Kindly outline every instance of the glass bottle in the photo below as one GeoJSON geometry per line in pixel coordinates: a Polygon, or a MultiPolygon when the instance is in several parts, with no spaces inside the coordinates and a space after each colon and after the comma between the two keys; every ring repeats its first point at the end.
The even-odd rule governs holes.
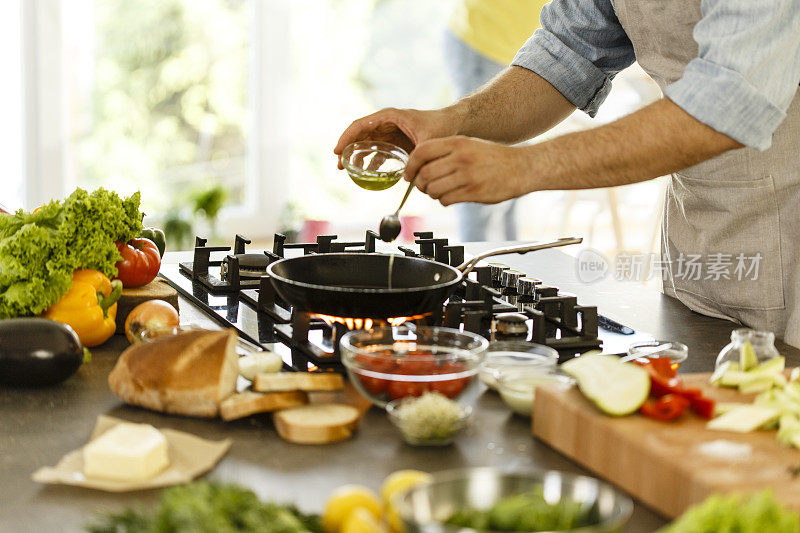
{"type": "Polygon", "coordinates": [[[755,353],[759,364],[763,362],[781,356],[774,345],[775,337],[774,333],[767,331],[759,331],[746,328],[740,328],[731,332],[731,342],[722,349],[719,354],[716,361],[716,368],[728,361],[739,364],[742,351],[745,343],[749,341],[755,353]]]}

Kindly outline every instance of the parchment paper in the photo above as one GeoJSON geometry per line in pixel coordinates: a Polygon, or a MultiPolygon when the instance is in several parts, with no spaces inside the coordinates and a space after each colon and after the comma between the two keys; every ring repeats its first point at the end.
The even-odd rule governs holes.
{"type": "MultiPolygon", "coordinates": [[[[231,447],[231,440],[212,441],[200,438],[191,434],[170,429],[162,429],[168,443],[168,450],[170,463],[166,469],[150,479],[132,482],[86,477],[83,472],[83,461],[82,448],[71,451],[62,458],[55,467],[43,467],[32,474],[32,479],[40,483],[73,485],[112,492],[122,492],[149,489],[185,483],[212,469],[231,447]]],[[[89,441],[95,439],[110,429],[125,421],[100,414],[89,441]]]]}

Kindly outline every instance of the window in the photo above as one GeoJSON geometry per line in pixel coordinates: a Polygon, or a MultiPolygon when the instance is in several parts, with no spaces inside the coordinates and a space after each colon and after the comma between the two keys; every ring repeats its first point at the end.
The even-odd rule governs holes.
{"type": "Polygon", "coordinates": [[[69,191],[75,186],[91,189],[101,186],[125,193],[142,190],[144,212],[161,215],[180,210],[192,194],[215,185],[223,186],[231,205],[242,206],[252,193],[246,178],[250,17],[251,6],[246,1],[142,0],[71,0],[61,4],[64,58],[63,71],[66,143],[64,180],[69,191]]]}
{"type": "MultiPolygon", "coordinates": [[[[161,215],[178,212],[192,192],[219,183],[229,194],[220,235],[238,232],[258,237],[269,235],[286,223],[287,206],[298,206],[303,218],[331,220],[333,231],[360,236],[398,202],[402,185],[380,194],[357,189],[337,167],[331,151],[341,131],[352,119],[386,105],[434,107],[450,101],[442,63],[439,43],[450,3],[421,0],[250,0],[35,0],[28,12],[33,38],[41,42],[34,54],[48,80],[46,93],[29,103],[40,120],[31,126],[49,137],[33,141],[44,167],[28,196],[36,203],[67,194],[75,187],[105,187],[126,193],[142,189],[145,212],[161,215]]],[[[415,194],[407,212],[443,213],[436,204],[415,194]]],[[[41,87],[42,79],[27,80],[41,87]]]]}
{"type": "Polygon", "coordinates": [[[0,61],[4,65],[5,79],[0,86],[0,112],[4,118],[0,125],[0,142],[3,165],[3,175],[0,179],[0,203],[10,209],[20,208],[25,204],[23,183],[24,167],[23,159],[24,153],[24,113],[22,103],[23,74],[22,61],[22,34],[21,30],[22,12],[22,0],[9,0],[0,4],[0,61]]]}
{"type": "MultiPolygon", "coordinates": [[[[291,76],[289,82],[288,138],[289,168],[286,184],[288,201],[297,206],[305,218],[331,221],[331,230],[346,238],[361,238],[366,228],[376,229],[383,215],[395,210],[404,192],[404,181],[382,192],[366,191],[355,186],[343,171],[338,171],[332,150],[342,131],[354,119],[386,106],[428,108],[443,106],[452,101],[440,44],[450,9],[450,2],[422,0],[294,0],[292,4],[290,35],[291,76]]],[[[420,193],[411,195],[403,213],[407,215],[424,215],[426,228],[453,235],[452,210],[446,210],[420,193]]]]}
{"type": "MultiPolygon", "coordinates": [[[[26,155],[11,158],[11,187],[4,186],[0,202],[31,208],[54,197],[62,197],[78,186],[89,188],[102,186],[126,193],[141,189],[144,209],[158,224],[169,216],[194,222],[194,233],[207,236],[215,232],[226,243],[237,232],[255,239],[267,239],[278,229],[298,229],[304,219],[328,221],[327,230],[349,240],[359,238],[396,207],[403,193],[403,182],[386,191],[374,192],[358,189],[336,165],[332,149],[342,131],[353,119],[385,106],[433,108],[453,100],[444,65],[441,42],[452,1],[394,0],[12,0],[2,4],[4,51],[13,74],[16,56],[21,83],[4,84],[5,103],[25,100],[25,107],[9,105],[2,131],[12,152],[26,155]],[[217,226],[192,214],[192,196],[217,184],[227,190],[227,202],[217,226]],[[25,136],[17,135],[24,121],[25,136]]],[[[568,224],[576,217],[559,207],[573,205],[575,197],[558,193],[538,193],[524,198],[520,209],[520,238],[532,240],[594,227],[606,203],[592,200],[592,209],[577,209],[588,219],[578,227],[568,224]]],[[[421,228],[456,238],[454,212],[419,193],[413,193],[403,214],[424,217],[421,228]]],[[[643,186],[640,196],[655,204],[659,194],[643,186]]]]}

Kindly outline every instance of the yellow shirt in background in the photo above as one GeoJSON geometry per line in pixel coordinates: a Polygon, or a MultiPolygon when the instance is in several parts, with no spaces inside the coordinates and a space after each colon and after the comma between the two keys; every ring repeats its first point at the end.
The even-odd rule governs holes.
{"type": "Polygon", "coordinates": [[[540,10],[550,0],[458,0],[450,22],[450,29],[466,44],[480,53],[502,64],[509,64],[518,50],[539,26],[540,10]]]}

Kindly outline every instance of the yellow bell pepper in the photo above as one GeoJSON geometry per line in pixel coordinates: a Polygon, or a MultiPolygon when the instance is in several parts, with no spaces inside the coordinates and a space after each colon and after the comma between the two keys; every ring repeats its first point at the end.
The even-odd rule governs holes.
{"type": "Polygon", "coordinates": [[[118,301],[122,291],[122,283],[118,280],[111,281],[99,271],[87,269],[82,269],[74,272],[70,289],[61,299],[46,310],[42,316],[69,325],[74,330],[85,347],[93,347],[101,344],[110,338],[116,330],[116,325],[115,321],[118,301]]]}

